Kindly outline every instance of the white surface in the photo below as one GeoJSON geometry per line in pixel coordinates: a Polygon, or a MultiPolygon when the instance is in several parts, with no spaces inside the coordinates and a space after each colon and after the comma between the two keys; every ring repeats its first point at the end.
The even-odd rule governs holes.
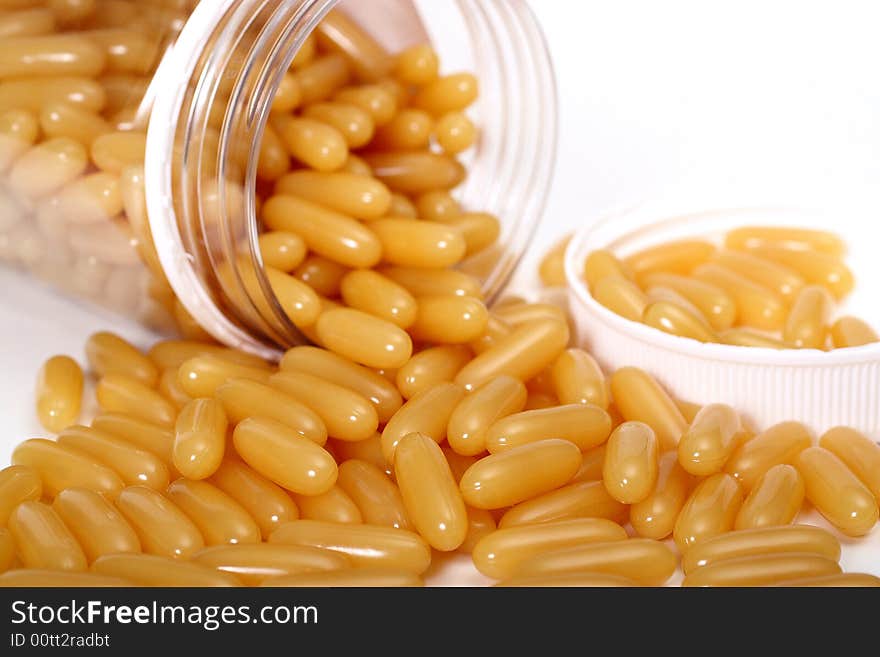
{"type": "MultiPolygon", "coordinates": [[[[876,2],[745,1],[725,4],[683,0],[660,2],[625,0],[534,0],[533,4],[551,43],[560,82],[561,138],[558,173],[547,217],[512,288],[533,284],[535,261],[561,234],[591,221],[605,209],[656,195],[672,186],[698,188],[702,180],[722,180],[754,187],[758,182],[796,197],[809,189],[834,189],[848,199],[880,189],[880,87],[875,70],[880,57],[880,40],[875,39],[880,7],[876,2]]],[[[131,324],[71,304],[0,269],[0,338],[3,368],[0,385],[4,421],[0,427],[0,463],[6,463],[13,445],[24,438],[42,434],[33,415],[33,377],[42,360],[55,353],[69,353],[80,358],[85,337],[94,330],[110,328],[143,345],[150,338],[131,324]]],[[[880,573],[880,536],[876,528],[871,538],[846,548],[845,566],[880,573]]],[[[444,570],[443,582],[478,583],[481,578],[459,563],[444,570]]],[[[877,283],[860,279],[862,286],[877,283]]]]}

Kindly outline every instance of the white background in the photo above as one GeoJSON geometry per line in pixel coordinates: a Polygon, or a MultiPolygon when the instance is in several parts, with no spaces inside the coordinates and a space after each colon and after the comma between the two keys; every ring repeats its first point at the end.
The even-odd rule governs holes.
{"type": "MultiPolygon", "coordinates": [[[[534,263],[542,251],[562,233],[591,221],[606,208],[718,179],[737,184],[772,186],[795,198],[822,189],[850,197],[876,197],[880,184],[880,78],[876,75],[880,54],[880,2],[747,0],[737,2],[602,0],[532,0],[550,43],[559,79],[561,134],[557,175],[545,223],[513,285],[521,287],[534,284],[534,263]]],[[[122,321],[62,299],[4,270],[0,270],[0,410],[0,463],[5,463],[15,442],[42,433],[32,414],[33,375],[47,355],[67,352],[81,358],[81,345],[91,331],[109,327],[144,345],[151,337],[122,321]]],[[[854,565],[868,567],[870,557],[853,552],[854,565]]],[[[866,235],[880,245],[877,225],[866,228],[866,235]]]]}

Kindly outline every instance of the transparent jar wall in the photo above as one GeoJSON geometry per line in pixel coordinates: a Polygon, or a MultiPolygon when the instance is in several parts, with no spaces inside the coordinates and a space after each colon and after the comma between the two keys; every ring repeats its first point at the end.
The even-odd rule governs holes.
{"type": "MultiPolygon", "coordinates": [[[[16,187],[15,165],[33,145],[11,134],[13,164],[2,171],[4,216],[0,228],[0,251],[5,261],[28,270],[64,290],[111,307],[161,330],[181,324],[185,332],[200,332],[190,316],[224,342],[262,352],[303,339],[284,315],[266,282],[256,242],[259,229],[253,161],[274,92],[296,49],[327,11],[340,4],[392,52],[429,38],[443,60],[443,72],[473,71],[481,82],[481,99],[470,113],[482,132],[478,148],[461,157],[470,174],[455,194],[467,209],[495,212],[502,220],[501,248],[461,265],[479,276],[489,297],[502,288],[540,218],[552,168],[555,140],[555,101],[552,74],[539,30],[522,0],[462,0],[436,1],[374,0],[337,3],[330,0],[215,0],[203,3],[179,34],[195,3],[182,0],[95,0],[91,13],[73,20],[56,18],[56,30],[78,38],[95,29],[124,30],[132,45],[105,43],[105,62],[100,71],[85,76],[105,99],[91,108],[116,130],[126,131],[131,160],[110,173],[119,178],[113,190],[90,155],[85,168],[56,187],[22,195],[16,187]],[[218,285],[218,271],[232,263],[238,270],[233,278],[256,277],[265,298],[240,297],[218,285]],[[107,202],[83,211],[91,221],[80,222],[76,212],[64,211],[88,182],[107,202]],[[151,110],[145,193],[141,144],[151,110]],[[114,70],[127,62],[132,66],[139,52],[143,58],[135,71],[114,70]],[[145,65],[146,42],[153,43],[149,67],[145,65]],[[265,307],[275,310],[267,319],[265,307]]],[[[31,110],[39,125],[45,103],[35,100],[31,110]]],[[[19,79],[0,70],[0,85],[19,79]]],[[[34,144],[42,145],[47,134],[40,134],[34,144]]]]}

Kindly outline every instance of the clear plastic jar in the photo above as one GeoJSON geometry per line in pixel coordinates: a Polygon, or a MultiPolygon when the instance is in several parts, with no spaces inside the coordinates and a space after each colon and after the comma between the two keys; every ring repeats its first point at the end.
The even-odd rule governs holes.
{"type": "Polygon", "coordinates": [[[14,35],[0,61],[0,259],[68,292],[102,304],[164,331],[193,319],[208,333],[225,344],[268,355],[305,339],[281,308],[267,280],[257,241],[260,233],[257,164],[272,101],[297,52],[331,9],[341,9],[391,52],[429,40],[440,56],[444,72],[472,71],[480,81],[480,99],[470,113],[481,131],[478,145],[461,156],[469,176],[453,193],[464,207],[493,213],[502,220],[498,243],[458,265],[481,280],[487,300],[503,288],[538,225],[552,177],[556,139],[556,100],[552,69],[540,29],[524,0],[54,0],[16,0],[15,9],[36,9],[44,13],[43,25],[11,22],[14,35]],[[256,276],[259,286],[241,283],[256,276]]]}

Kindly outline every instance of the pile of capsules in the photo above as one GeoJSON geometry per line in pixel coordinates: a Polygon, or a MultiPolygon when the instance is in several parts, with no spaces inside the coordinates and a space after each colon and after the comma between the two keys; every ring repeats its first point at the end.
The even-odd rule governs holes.
{"type": "MultiPolygon", "coordinates": [[[[593,251],[585,261],[583,275],[594,299],[613,312],[631,321],[640,322],[670,334],[705,342],[776,349],[835,349],[860,346],[880,341],[876,332],[861,319],[846,315],[833,320],[836,302],[844,299],[853,289],[855,279],[843,260],[845,245],[839,237],[825,231],[786,227],[746,226],[726,233],[721,250],[710,240],[696,239],[663,243],[622,258],[607,250],[593,251]]],[[[541,266],[542,281],[549,286],[565,285],[563,262],[567,241],[562,241],[547,255],[541,266]]]]}

